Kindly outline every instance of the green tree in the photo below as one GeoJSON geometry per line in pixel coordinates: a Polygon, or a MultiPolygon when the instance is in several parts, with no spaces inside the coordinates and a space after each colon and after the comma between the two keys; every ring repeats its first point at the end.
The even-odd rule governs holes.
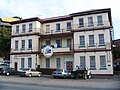
{"type": "Polygon", "coordinates": [[[10,45],[11,41],[11,27],[0,26],[0,56],[4,57],[5,59],[9,59],[10,53],[10,47],[11,43],[10,45]]]}

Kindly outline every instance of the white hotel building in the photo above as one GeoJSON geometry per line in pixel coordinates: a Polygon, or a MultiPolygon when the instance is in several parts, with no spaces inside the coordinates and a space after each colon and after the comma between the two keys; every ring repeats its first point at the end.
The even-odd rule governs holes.
{"type": "Polygon", "coordinates": [[[22,67],[29,68],[62,68],[68,70],[74,70],[76,66],[76,65],[83,66],[84,66],[91,70],[92,74],[97,75],[113,75],[113,65],[112,52],[111,43],[112,37],[111,32],[113,27],[112,26],[111,13],[111,9],[107,8],[108,9],[99,9],[80,12],[67,15],[63,16],[48,18],[44,19],[36,18],[38,17],[32,18],[24,19],[17,21],[12,22],[12,27],[11,48],[11,53],[10,57],[11,63],[11,67],[13,67],[18,70],[18,69],[22,67]],[[50,58],[46,58],[43,54],[43,47],[47,45],[51,45],[53,48],[53,54],[50,58]]]}

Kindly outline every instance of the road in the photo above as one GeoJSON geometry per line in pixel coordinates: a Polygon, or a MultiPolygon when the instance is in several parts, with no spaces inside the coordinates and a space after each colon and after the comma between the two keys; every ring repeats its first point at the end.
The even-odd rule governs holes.
{"type": "Polygon", "coordinates": [[[0,90],[120,90],[120,81],[119,81],[120,79],[114,78],[110,78],[104,79],[106,78],[101,79],[97,79],[97,78],[85,80],[81,79],[80,80],[76,79],[78,80],[68,79],[54,79],[46,77],[40,77],[42,78],[34,77],[30,78],[26,77],[8,76],[9,77],[5,76],[0,76],[0,90]]]}

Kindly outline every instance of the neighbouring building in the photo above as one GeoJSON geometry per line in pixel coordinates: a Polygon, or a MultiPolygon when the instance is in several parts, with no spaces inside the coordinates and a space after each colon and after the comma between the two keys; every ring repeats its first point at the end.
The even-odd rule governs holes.
{"type": "Polygon", "coordinates": [[[111,34],[113,26],[112,25],[111,10],[112,9],[109,8],[105,9],[99,9],[80,12],[67,15],[43,19],[41,19],[37,17],[24,19],[12,22],[12,27],[11,48],[11,53],[10,58],[11,62],[12,62],[10,66],[13,67],[18,70],[20,68],[51,68],[62,68],[68,70],[75,70],[76,66],[77,65],[86,67],[91,70],[92,74],[97,75],[113,75],[113,66],[112,51],[111,46],[112,36],[111,34]],[[46,48],[49,50],[46,52],[44,52],[44,48],[49,45],[52,47],[46,48]],[[53,51],[53,56],[51,53],[50,57],[44,55],[46,54],[53,51]]]}

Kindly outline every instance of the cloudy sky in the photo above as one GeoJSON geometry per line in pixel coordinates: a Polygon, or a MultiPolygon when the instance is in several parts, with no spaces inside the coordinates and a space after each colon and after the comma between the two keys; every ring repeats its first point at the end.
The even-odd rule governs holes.
{"type": "Polygon", "coordinates": [[[35,17],[44,18],[58,16],[63,15],[67,15],[71,13],[79,12],[88,10],[93,9],[94,9],[111,8],[112,12],[112,18],[114,30],[114,39],[119,39],[120,37],[120,17],[120,11],[119,9],[120,5],[119,0],[0,0],[0,18],[7,17],[19,16],[23,18],[35,17]]]}

